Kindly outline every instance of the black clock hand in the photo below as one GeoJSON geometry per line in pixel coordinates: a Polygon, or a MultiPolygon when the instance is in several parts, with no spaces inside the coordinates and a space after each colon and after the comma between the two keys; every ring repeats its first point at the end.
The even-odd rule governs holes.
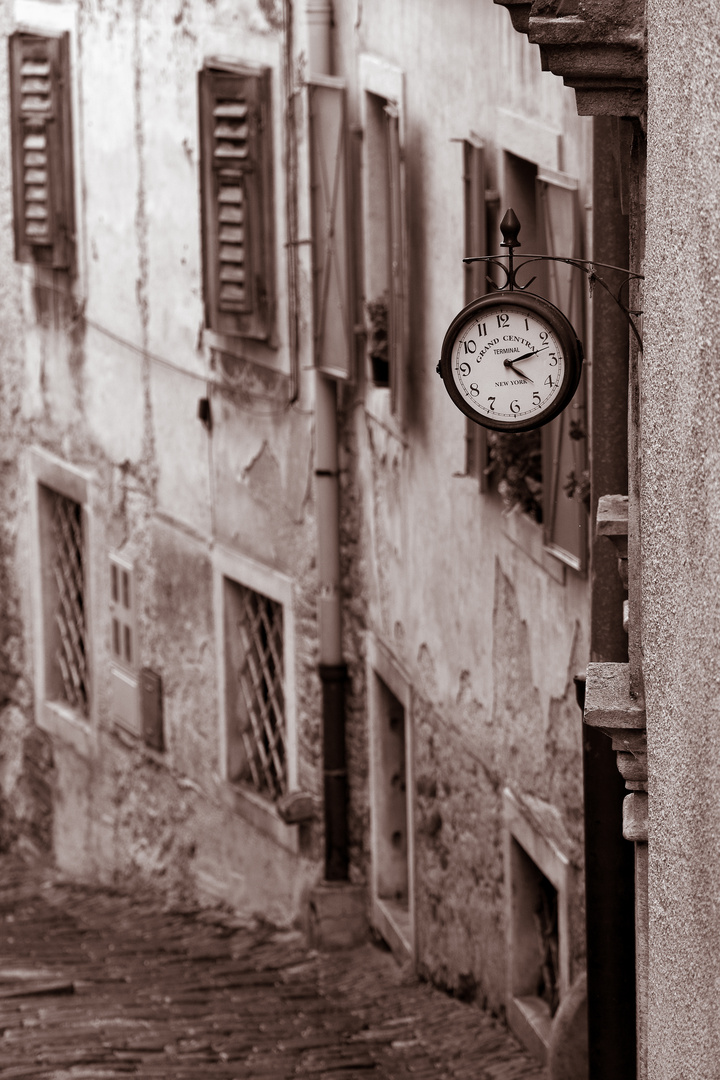
{"type": "Polygon", "coordinates": [[[514,364],[536,355],[550,347],[547,345],[541,348],[541,349],[529,352],[519,357],[515,357],[504,360],[504,365],[510,367],[514,364]]]}
{"type": "Polygon", "coordinates": [[[532,383],[534,381],[524,373],[516,369],[514,366],[515,361],[506,359],[504,362],[504,366],[510,368],[515,374],[532,383]]]}

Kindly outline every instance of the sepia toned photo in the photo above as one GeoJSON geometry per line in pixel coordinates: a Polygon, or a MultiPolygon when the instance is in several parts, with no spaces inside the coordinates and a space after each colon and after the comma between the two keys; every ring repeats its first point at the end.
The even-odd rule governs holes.
{"type": "Polygon", "coordinates": [[[0,0],[0,953],[0,1079],[26,1080],[720,1080],[720,82],[720,7],[700,0],[0,0]]]}

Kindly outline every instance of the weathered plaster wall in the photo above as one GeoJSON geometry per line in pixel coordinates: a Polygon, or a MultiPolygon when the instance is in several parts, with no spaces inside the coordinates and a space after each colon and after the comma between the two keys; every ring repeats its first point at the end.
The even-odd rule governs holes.
{"type": "Polygon", "coordinates": [[[720,44],[720,10],[709,0],[695,0],[681,8],[664,0],[650,0],[648,7],[649,90],[645,355],[641,375],[642,413],[641,511],[642,533],[643,650],[647,711],[649,776],[649,1076],[654,1080],[716,1077],[720,1058],[720,1015],[718,1011],[720,910],[720,743],[718,739],[720,660],[720,473],[718,284],[720,280],[720,90],[716,76],[720,44]]]}
{"type": "MultiPolygon", "coordinates": [[[[21,796],[37,771],[19,775],[21,755],[50,760],[45,736],[25,737],[31,714],[31,529],[23,450],[36,443],[93,477],[90,611],[97,710],[90,720],[85,753],[54,737],[54,850],[59,863],[70,872],[109,881],[143,877],[176,892],[209,894],[283,922],[299,916],[303,894],[320,874],[321,826],[303,827],[297,844],[278,844],[238,812],[228,780],[221,776],[217,641],[213,605],[213,553],[217,542],[295,580],[298,779],[303,788],[319,795],[319,690],[316,669],[315,582],[311,412],[305,400],[287,409],[287,394],[267,392],[271,378],[228,382],[203,333],[198,152],[197,73],[206,58],[222,55],[272,68],[277,284],[277,349],[264,351],[276,382],[292,370],[288,337],[282,45],[278,7],[267,0],[200,0],[156,5],[143,0],[65,4],[19,1],[3,8],[9,33],[15,25],[71,29],[78,274],[76,280],[42,278],[42,318],[35,299],[35,269],[12,263],[8,177],[2,176],[3,266],[0,301],[8,310],[3,337],[3,501],[2,567],[14,557],[21,568],[23,626],[14,612],[21,599],[2,589],[10,684],[0,752],[5,754],[0,783],[18,818],[29,815],[21,796]],[[111,549],[120,552],[135,565],[140,662],[162,678],[166,752],[156,755],[117,729],[110,719],[109,554],[111,549]],[[212,431],[197,419],[198,398],[211,400],[212,431]]],[[[50,837],[43,802],[27,827],[50,837]]]]}
{"type": "MultiPolygon", "coordinates": [[[[336,71],[349,79],[352,111],[359,115],[358,53],[369,52],[404,71],[410,320],[407,423],[403,433],[383,411],[376,389],[347,396],[345,440],[348,448],[343,494],[345,552],[348,567],[346,649],[356,690],[364,690],[362,629],[368,628],[389,647],[411,679],[415,755],[416,905],[419,966],[426,975],[452,990],[502,1010],[505,987],[505,935],[501,795],[506,784],[537,800],[579,873],[582,863],[581,721],[571,678],[587,661],[587,582],[568,570],[564,586],[543,568],[540,528],[527,520],[511,531],[495,496],[481,496],[477,480],[464,476],[464,420],[448,399],[434,371],[446,325],[463,304],[463,209],[461,148],[454,141],[474,133],[485,141],[489,186],[499,183],[499,150],[504,146],[537,161],[537,154],[557,154],[554,165],[579,177],[584,200],[589,173],[587,131],[576,113],[573,93],[540,68],[539,53],[516,34],[506,13],[488,2],[446,5],[439,20],[437,4],[423,0],[391,5],[365,0],[362,5],[336,5],[336,71]]],[[[581,888],[572,899],[572,952],[576,971],[581,967],[584,936],[581,888]]],[[[362,774],[352,771],[358,826],[370,812],[362,774]]],[[[360,711],[349,718],[350,754],[364,750],[360,711]]]]}
{"type": "MultiPolygon", "coordinates": [[[[21,443],[19,425],[23,341],[21,311],[21,276],[13,261],[13,220],[9,146],[9,102],[4,92],[0,96],[0,130],[3,134],[0,150],[0,278],[0,505],[2,509],[0,516],[0,850],[18,844],[30,852],[48,850],[51,840],[52,819],[51,810],[52,752],[49,741],[33,724],[32,686],[28,671],[28,653],[23,624],[23,596],[18,574],[22,565],[16,557],[18,537],[18,512],[23,500],[18,457],[21,443]]],[[[0,7],[0,36],[5,36],[11,26],[6,5],[0,7]]],[[[0,86],[7,86],[7,50],[0,50],[0,86]]]]}

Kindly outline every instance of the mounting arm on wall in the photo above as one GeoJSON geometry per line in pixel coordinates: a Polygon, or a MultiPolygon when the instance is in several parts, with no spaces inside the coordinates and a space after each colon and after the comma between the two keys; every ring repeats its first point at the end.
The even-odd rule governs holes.
{"type": "Polygon", "coordinates": [[[591,260],[584,260],[567,257],[532,254],[524,255],[521,262],[515,263],[514,248],[521,246],[518,237],[521,225],[513,209],[508,209],[500,225],[503,241],[500,246],[508,249],[506,255],[469,257],[464,259],[464,263],[483,262],[501,269],[505,276],[504,282],[499,286],[492,278],[487,278],[494,291],[524,291],[533,283],[534,277],[521,286],[517,280],[517,273],[534,262],[549,261],[565,263],[578,269],[586,274],[591,288],[597,283],[608,293],[625,315],[639,347],[642,352],[642,339],[634,319],[640,316],[642,312],[630,309],[621,297],[623,289],[634,280],[644,280],[644,276],[624,268],[591,260]],[[618,287],[614,289],[597,271],[597,267],[623,275],[623,279],[618,287]]]}

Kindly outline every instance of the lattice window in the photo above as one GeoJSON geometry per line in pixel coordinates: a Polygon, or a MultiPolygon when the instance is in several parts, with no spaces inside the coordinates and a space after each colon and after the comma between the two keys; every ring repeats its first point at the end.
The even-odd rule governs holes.
{"type": "Polygon", "coordinates": [[[60,677],[57,687],[60,697],[84,714],[88,714],[89,684],[87,657],[87,637],[84,580],[84,550],[81,505],[57,492],[51,492],[52,573],[56,590],[56,603],[54,617],[57,634],[53,660],[60,677]]]}
{"type": "Polygon", "coordinates": [[[286,721],[283,651],[283,609],[281,604],[249,588],[225,579],[225,621],[228,693],[228,757],[229,779],[250,785],[259,793],[276,799],[287,790],[286,721]]]}

